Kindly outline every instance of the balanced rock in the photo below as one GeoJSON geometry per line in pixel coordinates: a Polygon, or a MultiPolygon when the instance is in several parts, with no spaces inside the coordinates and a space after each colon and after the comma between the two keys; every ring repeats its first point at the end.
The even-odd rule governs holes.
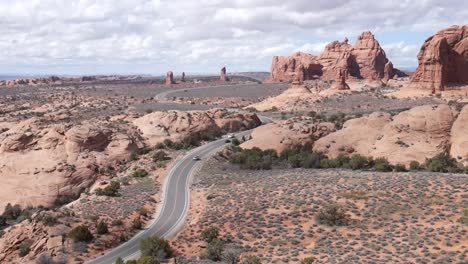
{"type": "Polygon", "coordinates": [[[181,82],[185,82],[185,76],[186,76],[184,71],[183,73],[182,71],[181,82]]]}
{"type": "Polygon", "coordinates": [[[388,83],[388,81],[394,77],[393,75],[394,73],[393,64],[389,61],[385,64],[384,73],[384,77],[382,81],[386,84],[388,83]]]}
{"type": "Polygon", "coordinates": [[[339,75],[339,79],[332,85],[331,89],[336,90],[350,90],[350,88],[348,84],[346,82],[346,72],[342,71],[340,71],[339,75]]]}
{"type": "Polygon", "coordinates": [[[461,26],[452,26],[446,29],[440,31],[426,40],[421,49],[418,55],[418,60],[419,64],[412,78],[412,82],[416,88],[430,89],[434,92],[444,90],[444,87],[454,85],[468,83],[468,24],[461,26]]]}

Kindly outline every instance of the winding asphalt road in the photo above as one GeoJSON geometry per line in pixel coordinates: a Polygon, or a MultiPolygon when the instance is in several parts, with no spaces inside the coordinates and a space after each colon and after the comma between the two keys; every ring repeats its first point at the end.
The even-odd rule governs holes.
{"type": "MultiPolygon", "coordinates": [[[[140,255],[139,247],[140,241],[149,236],[156,236],[164,238],[169,238],[176,234],[182,227],[186,218],[188,212],[190,197],[189,189],[192,176],[196,170],[202,163],[206,159],[227,145],[225,138],[205,144],[191,151],[179,161],[174,166],[167,177],[163,189],[163,193],[162,208],[156,213],[157,217],[145,230],[141,231],[131,239],[118,247],[95,259],[86,263],[91,264],[114,264],[117,258],[121,257],[125,260],[138,258],[140,255]],[[196,161],[192,158],[196,156],[200,157],[202,161],[196,161]]],[[[249,135],[252,130],[237,133],[236,137],[240,138],[249,135]]],[[[264,117],[260,117],[263,123],[271,122],[271,119],[264,117]]]]}

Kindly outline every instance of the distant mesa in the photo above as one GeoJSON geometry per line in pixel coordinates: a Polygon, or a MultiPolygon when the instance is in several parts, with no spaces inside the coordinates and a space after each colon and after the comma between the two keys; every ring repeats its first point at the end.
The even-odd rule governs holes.
{"type": "Polygon", "coordinates": [[[229,77],[228,79],[226,72],[226,67],[222,67],[224,68],[221,68],[220,75],[220,81],[225,82],[229,81],[229,77]]]}
{"type": "Polygon", "coordinates": [[[173,73],[174,72],[170,71],[168,72],[167,72],[165,80],[165,84],[168,85],[176,84],[175,83],[173,73]]]}
{"type": "Polygon", "coordinates": [[[438,91],[442,91],[448,86],[454,86],[468,84],[468,25],[458,26],[455,25],[438,32],[426,40],[422,46],[418,56],[418,60],[419,64],[411,80],[413,86],[419,88],[426,89],[430,89],[434,92],[438,91]]]}
{"type": "MultiPolygon", "coordinates": [[[[329,80],[338,80],[341,82],[341,74],[345,73],[345,79],[357,79],[380,80],[385,78],[385,67],[389,61],[384,51],[372,33],[368,31],[362,33],[354,45],[349,45],[347,37],[343,42],[335,41],[328,44],[323,52],[318,56],[302,52],[297,52],[290,56],[277,56],[273,57],[271,74],[270,80],[277,82],[292,82],[297,75],[301,81],[318,79],[329,80]]],[[[405,76],[405,74],[397,69],[392,69],[392,72],[386,73],[390,76],[405,76]]]]}

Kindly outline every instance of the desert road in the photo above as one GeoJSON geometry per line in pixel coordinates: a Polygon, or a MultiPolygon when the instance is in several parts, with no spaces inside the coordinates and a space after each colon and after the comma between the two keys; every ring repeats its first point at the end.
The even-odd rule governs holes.
{"type": "MultiPolygon", "coordinates": [[[[202,163],[206,159],[227,145],[226,138],[223,138],[203,145],[191,151],[174,165],[172,169],[169,173],[164,184],[162,206],[156,218],[146,229],[141,231],[128,241],[109,251],[106,254],[85,263],[92,264],[114,264],[116,260],[120,257],[126,260],[138,258],[140,254],[139,249],[140,241],[149,236],[156,236],[167,239],[176,234],[182,227],[188,212],[190,197],[189,189],[192,176],[196,170],[202,163]],[[194,161],[195,156],[201,157],[201,161],[194,161]]],[[[251,130],[236,133],[237,138],[251,134],[251,130]]],[[[271,118],[261,117],[261,122],[266,123],[271,122],[271,118]]]]}

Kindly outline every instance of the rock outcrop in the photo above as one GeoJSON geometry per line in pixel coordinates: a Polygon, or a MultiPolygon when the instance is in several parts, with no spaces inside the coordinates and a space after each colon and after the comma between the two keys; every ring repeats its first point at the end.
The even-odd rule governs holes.
{"type": "Polygon", "coordinates": [[[455,158],[459,162],[461,162],[464,166],[468,166],[468,104],[462,110],[459,115],[457,119],[454,123],[451,130],[451,148],[450,152],[451,156],[455,158]]]}
{"type": "Polygon", "coordinates": [[[105,124],[86,122],[76,126],[64,125],[49,125],[47,121],[40,119],[29,119],[18,124],[7,131],[0,134],[0,184],[4,189],[0,194],[0,212],[7,203],[18,204],[25,206],[51,206],[58,197],[66,197],[75,198],[95,182],[98,168],[106,166],[121,160],[128,159],[132,153],[143,146],[135,132],[129,131],[125,132],[112,129],[105,124]]]}
{"type": "Polygon", "coordinates": [[[251,129],[258,126],[262,123],[255,114],[247,113],[230,113],[224,110],[212,110],[207,112],[201,111],[194,111],[184,112],[180,111],[158,112],[154,112],[134,120],[134,125],[138,127],[149,144],[154,146],[158,143],[163,142],[166,138],[175,142],[179,142],[190,136],[199,137],[205,133],[212,132],[222,133],[233,132],[251,129]]]}
{"type": "Polygon", "coordinates": [[[314,78],[322,75],[322,66],[318,62],[316,56],[309,54],[301,52],[297,52],[290,56],[277,56],[273,57],[271,73],[271,81],[290,82],[296,79],[296,78],[302,82],[305,80],[310,80],[314,78]]]}
{"type": "Polygon", "coordinates": [[[419,64],[412,78],[412,82],[416,88],[429,89],[433,91],[442,91],[448,86],[462,84],[468,84],[468,24],[461,26],[452,26],[446,29],[440,31],[426,40],[421,49],[418,55],[418,60],[419,64]]]}
{"type": "Polygon", "coordinates": [[[350,88],[346,81],[345,73],[342,72],[344,71],[340,71],[339,78],[331,87],[332,90],[350,90],[350,88]]]}
{"type": "MultiPolygon", "coordinates": [[[[342,129],[317,141],[314,146],[315,151],[324,153],[330,157],[335,158],[341,154],[346,155],[358,154],[375,158],[384,157],[394,164],[401,163],[407,165],[413,160],[422,163],[440,153],[450,151],[451,141],[455,140],[459,145],[466,141],[461,134],[466,132],[465,119],[456,120],[457,112],[447,105],[427,105],[413,108],[403,112],[393,117],[387,113],[377,112],[365,117],[350,120],[345,123],[342,129]],[[451,139],[452,126],[455,126],[455,137],[451,139]]],[[[459,160],[468,158],[465,150],[455,147],[451,151],[461,156],[459,160]]],[[[460,118],[466,118],[466,115],[461,115],[460,118]]]]}
{"type": "MultiPolygon", "coordinates": [[[[291,56],[287,57],[282,57],[274,56],[272,64],[271,81],[287,82],[291,82],[295,76],[299,76],[302,81],[320,78],[324,80],[340,80],[340,74],[344,74],[345,78],[375,80],[381,80],[385,74],[385,65],[389,62],[384,51],[371,32],[363,32],[358,38],[357,42],[353,45],[349,44],[347,38],[343,42],[335,41],[328,44],[322,54],[318,56],[300,52],[295,53],[291,56]]],[[[393,69],[389,76],[399,75],[404,74],[397,69],[393,69]]]]}
{"type": "Polygon", "coordinates": [[[322,123],[314,123],[312,119],[307,117],[296,117],[282,121],[276,121],[257,128],[251,133],[252,138],[241,145],[242,148],[249,149],[257,147],[263,150],[269,149],[273,149],[280,153],[284,150],[298,145],[311,144],[317,139],[327,135],[335,131],[335,124],[326,122],[322,123]]]}
{"type": "Polygon", "coordinates": [[[173,73],[174,72],[170,71],[168,72],[167,73],[165,79],[165,83],[166,85],[170,85],[175,84],[173,73]]]}
{"type": "Polygon", "coordinates": [[[226,67],[222,67],[224,68],[221,68],[220,73],[220,81],[225,82],[229,81],[229,78],[227,76],[226,67]]]}
{"type": "Polygon", "coordinates": [[[392,62],[388,61],[385,65],[384,72],[384,77],[382,81],[386,84],[390,81],[389,80],[393,78],[394,70],[392,62]]]}

